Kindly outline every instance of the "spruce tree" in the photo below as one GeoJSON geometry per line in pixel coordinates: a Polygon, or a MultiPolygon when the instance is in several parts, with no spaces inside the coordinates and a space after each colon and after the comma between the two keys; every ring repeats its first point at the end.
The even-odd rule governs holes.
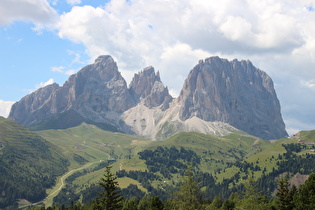
{"type": "Polygon", "coordinates": [[[295,209],[299,210],[314,209],[315,209],[315,173],[314,173],[309,176],[308,180],[306,180],[305,184],[301,185],[298,191],[294,196],[294,199],[295,209]]]}
{"type": "Polygon", "coordinates": [[[236,204],[236,208],[234,209],[248,209],[263,210],[268,209],[268,205],[266,197],[262,196],[262,193],[258,191],[257,185],[252,177],[245,183],[245,192],[242,199],[240,199],[236,204]]]}
{"type": "Polygon", "coordinates": [[[202,196],[201,187],[200,183],[196,182],[192,168],[192,166],[190,166],[186,171],[186,177],[183,178],[183,183],[180,185],[180,189],[177,193],[174,202],[175,200],[175,208],[181,210],[192,210],[201,209],[202,207],[202,196]]]}
{"type": "Polygon", "coordinates": [[[122,203],[123,197],[120,190],[118,186],[118,182],[116,181],[117,177],[113,174],[111,172],[111,166],[106,166],[105,172],[99,183],[99,185],[103,187],[103,191],[99,192],[100,198],[97,198],[96,203],[95,209],[115,210],[123,208],[122,207],[122,203]]]}
{"type": "Polygon", "coordinates": [[[293,197],[296,191],[296,188],[294,184],[291,191],[290,188],[290,184],[287,178],[283,177],[279,180],[279,185],[277,189],[276,195],[278,199],[278,203],[277,201],[280,210],[292,210],[294,207],[293,201],[293,197]]]}

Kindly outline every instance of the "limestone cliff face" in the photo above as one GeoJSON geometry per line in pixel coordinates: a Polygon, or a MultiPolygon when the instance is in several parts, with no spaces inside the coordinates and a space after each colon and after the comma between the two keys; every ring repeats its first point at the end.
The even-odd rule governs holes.
{"type": "Polygon", "coordinates": [[[117,116],[136,104],[130,94],[125,81],[118,70],[117,66],[111,56],[101,56],[96,59],[94,64],[89,65],[83,68],[76,74],[72,75],[64,85],[60,87],[56,84],[44,87],[24,97],[12,107],[9,117],[10,118],[26,126],[33,126],[39,124],[43,120],[71,109],[75,110],[83,117],[92,121],[103,123],[103,122],[115,124],[119,120],[117,116]]]}
{"type": "Polygon", "coordinates": [[[8,118],[12,119],[24,125],[31,125],[41,121],[42,120],[50,117],[54,113],[56,113],[56,108],[51,102],[52,98],[54,98],[55,93],[59,88],[58,84],[54,83],[43,88],[41,88],[34,92],[26,96],[18,102],[17,102],[12,106],[10,114],[8,118]]]}
{"type": "Polygon", "coordinates": [[[287,135],[280,111],[280,105],[275,92],[271,78],[264,72],[254,67],[250,61],[242,61],[234,60],[230,62],[228,60],[217,57],[212,57],[199,62],[190,73],[184,84],[183,88],[177,101],[181,106],[179,115],[183,121],[195,116],[206,121],[218,121],[227,123],[252,135],[265,139],[274,139],[281,138],[287,135]]]}
{"type": "Polygon", "coordinates": [[[68,90],[68,96],[72,103],[72,107],[76,110],[83,116],[94,121],[99,122],[106,121],[109,117],[109,113],[121,113],[135,105],[135,103],[128,90],[126,82],[119,72],[116,64],[111,56],[101,56],[96,59],[94,64],[84,67],[76,74],[71,76],[64,86],[68,90]]]}
{"type": "Polygon", "coordinates": [[[133,96],[134,100],[138,102],[143,101],[144,105],[150,108],[156,107],[162,105],[162,106],[164,110],[168,108],[169,104],[172,100],[172,98],[168,91],[168,90],[161,81],[160,76],[158,71],[156,74],[154,68],[150,66],[146,68],[142,71],[137,74],[135,74],[131,82],[129,87],[130,91],[133,96]]]}
{"type": "Polygon", "coordinates": [[[12,106],[9,118],[29,127],[46,124],[45,128],[49,128],[53,121],[56,125],[52,128],[67,128],[82,122],[107,124],[106,126],[123,132],[130,133],[153,139],[164,139],[181,131],[191,131],[219,135],[225,135],[237,129],[243,130],[249,134],[265,139],[275,139],[287,136],[280,111],[280,106],[270,77],[264,72],[254,67],[250,61],[240,61],[236,60],[230,61],[216,57],[212,57],[199,62],[191,72],[185,82],[178,98],[173,100],[168,91],[161,81],[159,73],[155,73],[153,66],[136,73],[128,89],[126,82],[119,72],[116,64],[112,57],[107,55],[98,57],[94,63],[83,68],[76,74],[72,75],[64,85],[53,84],[40,89],[26,96],[12,106]]]}

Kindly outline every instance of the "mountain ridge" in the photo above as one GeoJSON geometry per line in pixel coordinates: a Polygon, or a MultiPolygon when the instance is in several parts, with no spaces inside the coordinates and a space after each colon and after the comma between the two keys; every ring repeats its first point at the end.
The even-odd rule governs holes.
{"type": "Polygon", "coordinates": [[[236,60],[230,61],[216,57],[211,57],[201,61],[193,68],[185,81],[183,88],[178,98],[173,99],[160,79],[159,72],[155,73],[154,68],[150,66],[135,74],[128,88],[126,82],[118,70],[116,63],[110,55],[98,56],[94,64],[86,65],[76,74],[70,76],[63,86],[55,84],[42,88],[26,96],[12,106],[9,118],[29,127],[40,125],[43,121],[73,109],[84,119],[116,127],[118,131],[154,139],[165,139],[176,133],[183,131],[193,131],[216,135],[225,135],[239,129],[263,139],[277,139],[287,135],[280,111],[280,105],[274,90],[271,78],[264,72],[254,67],[250,61],[240,61],[236,60]]]}

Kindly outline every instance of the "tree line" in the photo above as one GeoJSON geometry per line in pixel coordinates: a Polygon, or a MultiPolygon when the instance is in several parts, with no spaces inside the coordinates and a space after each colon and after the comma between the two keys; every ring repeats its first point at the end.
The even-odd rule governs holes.
{"type": "MultiPolygon", "coordinates": [[[[277,191],[274,198],[269,199],[267,195],[258,190],[257,186],[252,178],[249,178],[244,186],[244,190],[240,193],[232,193],[228,199],[223,199],[221,195],[218,195],[212,200],[205,199],[201,185],[196,178],[196,174],[191,167],[187,168],[177,191],[172,194],[168,199],[164,201],[157,196],[147,195],[140,199],[135,196],[128,198],[124,198],[121,190],[117,181],[117,176],[111,172],[111,166],[107,166],[104,174],[99,183],[100,189],[98,197],[89,203],[80,203],[82,202],[73,203],[69,206],[62,204],[55,203],[53,207],[48,207],[47,210],[55,210],[64,209],[75,210],[94,209],[99,210],[103,209],[110,210],[167,210],[171,209],[178,210],[208,210],[215,209],[230,210],[237,209],[288,210],[298,210],[315,209],[315,173],[311,174],[306,182],[297,189],[294,185],[290,185],[287,177],[281,177],[278,181],[277,191]]],[[[31,208],[34,209],[47,209],[43,206],[31,208]]]]}

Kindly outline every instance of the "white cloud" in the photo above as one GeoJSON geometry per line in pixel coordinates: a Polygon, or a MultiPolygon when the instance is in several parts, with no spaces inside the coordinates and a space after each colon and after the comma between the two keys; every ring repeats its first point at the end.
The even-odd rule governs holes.
{"type": "MultiPolygon", "coordinates": [[[[51,71],[56,72],[63,73],[61,74],[69,75],[69,76],[77,72],[77,70],[73,69],[71,69],[65,70],[65,67],[63,66],[53,66],[52,68],[51,66],[51,71]]],[[[52,84],[53,83],[53,79],[49,79],[52,80],[52,84]]]]}
{"type": "Polygon", "coordinates": [[[315,126],[315,124],[310,123],[297,120],[293,118],[288,118],[290,119],[285,119],[285,123],[288,125],[286,129],[289,135],[295,134],[299,132],[299,131],[306,130],[314,130],[315,126]]]}
{"type": "Polygon", "coordinates": [[[59,0],[49,0],[50,3],[55,6],[55,4],[56,6],[59,0]]]}
{"type": "Polygon", "coordinates": [[[313,80],[310,80],[306,81],[301,81],[302,85],[306,87],[311,88],[315,90],[314,87],[315,89],[315,81],[313,80]]]}
{"type": "Polygon", "coordinates": [[[77,72],[77,70],[73,69],[69,69],[71,70],[68,70],[64,72],[65,74],[70,76],[71,75],[77,72]]]}
{"type": "MultiPolygon", "coordinates": [[[[95,8],[90,6],[75,7],[69,12],[62,15],[58,26],[60,37],[69,39],[75,42],[82,43],[87,47],[87,51],[93,60],[100,54],[111,54],[124,69],[134,69],[160,62],[161,55],[164,53],[163,49],[181,43],[188,45],[194,50],[201,50],[213,54],[217,53],[229,55],[237,53],[242,54],[263,53],[273,51],[278,52],[285,51],[289,53],[302,47],[315,38],[312,32],[307,33],[310,37],[306,40],[304,30],[310,30],[306,24],[311,24],[313,19],[310,14],[305,15],[305,3],[301,2],[272,0],[267,2],[238,0],[239,1],[226,0],[215,3],[207,1],[194,1],[190,0],[182,1],[141,1],[141,0],[129,2],[122,0],[108,2],[107,6],[95,8]]],[[[305,53],[311,53],[310,49],[305,53]]]]}
{"type": "Polygon", "coordinates": [[[0,100],[0,116],[7,117],[9,115],[11,108],[11,107],[15,102],[10,101],[6,101],[0,100]]]}
{"type": "Polygon", "coordinates": [[[48,81],[44,82],[40,82],[40,83],[35,85],[35,89],[38,89],[46,86],[54,83],[54,79],[52,78],[51,77],[48,81]]]}
{"type": "Polygon", "coordinates": [[[82,61],[81,60],[81,56],[80,54],[70,50],[68,50],[68,54],[70,55],[74,55],[75,56],[74,58],[68,66],[67,68],[64,66],[55,66],[51,67],[51,71],[56,72],[58,72],[67,75],[71,75],[77,72],[79,70],[72,68],[75,64],[86,64],[82,61]],[[71,69],[68,69],[69,68],[71,69]]]}
{"type": "Polygon", "coordinates": [[[171,89],[170,88],[169,93],[170,95],[175,98],[179,96],[179,92],[177,90],[171,89]]]}
{"type": "Polygon", "coordinates": [[[227,19],[219,28],[227,38],[233,41],[238,41],[238,40],[243,42],[249,40],[253,40],[254,38],[251,31],[252,31],[252,27],[250,23],[245,19],[241,17],[228,16],[227,19]]]}
{"type": "Polygon", "coordinates": [[[57,13],[49,4],[46,0],[1,0],[0,7],[0,25],[10,24],[11,23],[18,20],[23,21],[31,22],[35,24],[37,29],[38,29],[46,25],[51,25],[57,21],[58,17],[57,13]]]}
{"type": "Polygon", "coordinates": [[[66,67],[62,66],[53,66],[52,68],[51,66],[51,71],[56,72],[58,72],[62,73],[64,68],[66,67]]]}
{"type": "MultiPolygon", "coordinates": [[[[250,59],[255,66],[267,72],[277,84],[276,91],[283,107],[283,118],[306,118],[308,113],[315,104],[314,92],[305,90],[306,86],[312,85],[315,80],[314,68],[315,64],[315,29],[314,25],[315,15],[312,4],[307,0],[271,0],[267,1],[251,0],[227,0],[217,1],[187,0],[175,0],[171,1],[159,0],[150,1],[140,0],[129,1],[121,0],[114,0],[101,7],[83,6],[74,6],[71,11],[61,15],[57,28],[59,37],[83,44],[92,62],[99,54],[109,54],[113,56],[123,74],[129,81],[134,72],[151,65],[161,72],[162,81],[168,86],[170,90],[179,92],[188,73],[199,60],[212,55],[217,55],[230,59],[250,59]],[[287,109],[292,104],[298,105],[292,109],[287,109]],[[295,112],[301,115],[290,115],[295,112]],[[307,100],[307,104],[302,102],[307,100]]],[[[307,119],[306,123],[315,124],[314,120],[307,119]]],[[[290,124],[290,129],[294,129],[290,124]]]]}
{"type": "Polygon", "coordinates": [[[69,56],[70,55],[74,55],[75,57],[71,62],[70,66],[72,66],[74,64],[84,64],[83,60],[82,62],[81,59],[81,55],[79,53],[69,50],[68,51],[69,56]]]}
{"type": "Polygon", "coordinates": [[[81,0],[66,0],[67,3],[71,5],[74,5],[81,4],[81,0]]]}

